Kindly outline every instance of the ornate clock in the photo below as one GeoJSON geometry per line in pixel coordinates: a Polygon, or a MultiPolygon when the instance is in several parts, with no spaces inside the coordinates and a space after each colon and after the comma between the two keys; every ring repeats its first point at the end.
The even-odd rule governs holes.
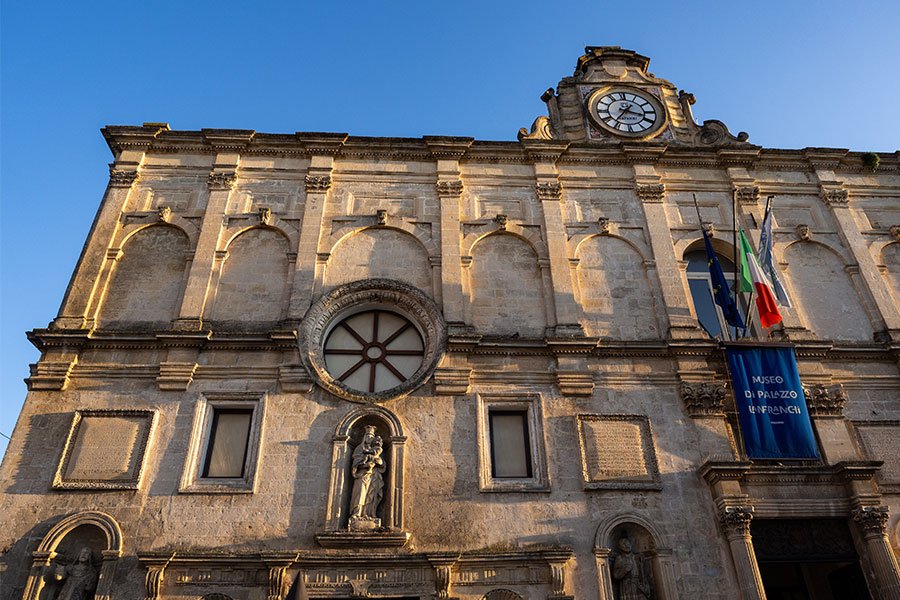
{"type": "Polygon", "coordinates": [[[648,92],[631,88],[613,87],[596,90],[588,97],[587,104],[589,114],[593,123],[603,129],[618,136],[633,138],[646,138],[658,133],[665,121],[665,112],[659,100],[648,92]]]}

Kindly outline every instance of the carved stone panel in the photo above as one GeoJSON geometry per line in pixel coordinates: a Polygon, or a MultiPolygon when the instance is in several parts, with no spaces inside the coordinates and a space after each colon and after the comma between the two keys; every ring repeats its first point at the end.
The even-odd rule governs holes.
{"type": "Polygon", "coordinates": [[[153,411],[135,410],[84,410],[76,412],[67,442],[52,487],[59,489],[138,489],[145,453],[151,430],[154,416],[153,411]]]}
{"type": "Polygon", "coordinates": [[[645,415],[578,415],[578,428],[582,459],[582,469],[585,489],[661,489],[659,473],[649,420],[645,415]]]}

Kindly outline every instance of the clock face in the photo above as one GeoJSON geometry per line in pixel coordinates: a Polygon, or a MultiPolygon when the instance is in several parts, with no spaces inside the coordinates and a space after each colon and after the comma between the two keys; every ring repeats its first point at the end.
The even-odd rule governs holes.
{"type": "Polygon", "coordinates": [[[648,93],[626,88],[597,90],[588,98],[588,108],[593,121],[601,127],[615,134],[628,137],[645,137],[657,131],[663,123],[664,117],[663,109],[658,101],[648,93]]]}

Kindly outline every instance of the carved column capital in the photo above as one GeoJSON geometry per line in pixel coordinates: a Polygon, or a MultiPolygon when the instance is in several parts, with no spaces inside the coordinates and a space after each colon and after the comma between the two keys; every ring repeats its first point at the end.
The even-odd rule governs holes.
{"type": "Polygon", "coordinates": [[[720,515],[720,521],[727,536],[731,537],[735,536],[746,537],[750,537],[750,526],[753,518],[754,508],[751,506],[728,506],[723,509],[720,515]]]}
{"type": "Polygon", "coordinates": [[[857,508],[851,512],[851,518],[864,536],[883,536],[886,532],[886,528],[889,517],[889,511],[887,506],[868,506],[857,508]]]}
{"type": "Polygon", "coordinates": [[[305,178],[305,188],[307,193],[314,192],[320,192],[318,193],[326,192],[332,186],[332,179],[330,175],[324,175],[320,176],[312,175],[307,175],[305,178]]]}
{"type": "Polygon", "coordinates": [[[663,202],[665,191],[665,184],[636,184],[635,190],[640,200],[646,203],[659,203],[663,202]]]}
{"type": "Polygon", "coordinates": [[[109,166],[109,183],[110,187],[125,188],[129,188],[140,179],[140,175],[137,171],[121,170],[116,169],[114,166],[109,166]]]}
{"type": "Polygon", "coordinates": [[[544,201],[558,201],[561,197],[561,185],[557,182],[541,182],[536,184],[536,193],[539,200],[544,201]]]}
{"type": "Polygon", "coordinates": [[[759,186],[753,185],[748,185],[746,186],[736,186],[735,191],[738,202],[743,205],[757,205],[760,197],[760,190],[759,186]]]}
{"type": "Polygon", "coordinates": [[[827,386],[819,384],[804,387],[804,393],[810,415],[816,417],[841,417],[843,412],[844,405],[848,398],[842,384],[827,386]]]}
{"type": "Polygon", "coordinates": [[[821,197],[826,204],[830,206],[847,206],[849,199],[849,194],[847,190],[843,188],[826,188],[821,190],[821,197]]]}
{"type": "Polygon", "coordinates": [[[463,188],[463,182],[458,179],[454,180],[448,180],[438,181],[435,186],[437,193],[440,198],[457,198],[462,194],[463,188]]]}
{"type": "Polygon", "coordinates": [[[235,172],[214,172],[209,174],[207,183],[210,190],[229,191],[234,187],[237,181],[237,176],[235,172]]]}
{"type": "Polygon", "coordinates": [[[719,383],[694,382],[682,382],[679,391],[688,413],[691,417],[706,416],[724,416],[724,403],[726,392],[725,384],[719,383]]]}

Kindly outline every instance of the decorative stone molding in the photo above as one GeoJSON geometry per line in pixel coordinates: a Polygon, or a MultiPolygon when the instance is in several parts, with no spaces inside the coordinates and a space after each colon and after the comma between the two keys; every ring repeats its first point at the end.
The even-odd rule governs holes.
{"type": "Polygon", "coordinates": [[[283,365],[279,366],[279,375],[278,379],[283,392],[308,393],[312,388],[314,383],[308,372],[304,366],[300,364],[295,364],[291,365],[283,365]]]}
{"type": "Polygon", "coordinates": [[[688,413],[691,417],[716,416],[724,416],[724,402],[726,394],[726,388],[724,384],[720,383],[692,382],[682,382],[679,391],[688,413]]]}
{"type": "Polygon", "coordinates": [[[722,511],[720,515],[720,521],[727,535],[732,536],[736,535],[746,537],[750,535],[750,526],[753,518],[754,510],[753,506],[727,506],[722,511]]]}
{"type": "Polygon", "coordinates": [[[286,575],[287,569],[290,563],[277,564],[269,565],[268,572],[268,591],[267,600],[283,600],[286,581],[286,575]]]}
{"type": "Polygon", "coordinates": [[[635,187],[636,192],[640,200],[647,203],[659,203],[663,202],[665,191],[665,184],[637,184],[635,187]]]}
{"type": "Polygon", "coordinates": [[[880,536],[886,534],[886,528],[889,518],[889,510],[887,506],[864,506],[851,511],[851,518],[864,536],[872,535],[876,535],[880,536]]]}
{"type": "Polygon", "coordinates": [[[540,201],[558,201],[561,196],[561,185],[557,182],[541,182],[536,184],[536,192],[537,196],[540,201]]]}
{"type": "Polygon", "coordinates": [[[332,186],[332,178],[328,175],[319,176],[307,175],[305,178],[305,188],[307,193],[313,192],[322,193],[326,192],[332,186]]]}
{"type": "Polygon", "coordinates": [[[234,187],[237,181],[237,175],[233,172],[214,172],[209,174],[208,179],[208,186],[210,190],[229,191],[234,187]]]}
{"type": "Polygon", "coordinates": [[[600,217],[598,220],[598,230],[599,234],[604,235],[610,234],[611,229],[611,225],[609,217],[600,217]]]}
{"type": "Polygon", "coordinates": [[[441,311],[434,302],[415,287],[399,281],[384,279],[367,279],[341,286],[321,297],[309,310],[303,320],[299,344],[301,357],[309,371],[322,388],[338,396],[354,402],[371,403],[404,396],[423,384],[430,377],[446,347],[446,326],[441,311]],[[379,392],[364,392],[349,387],[329,373],[326,367],[324,351],[325,339],[332,325],[364,309],[370,309],[377,306],[401,313],[416,327],[423,340],[424,352],[421,365],[411,377],[395,387],[379,392]]]}
{"type": "Polygon", "coordinates": [[[458,197],[462,194],[463,188],[463,181],[456,179],[458,180],[448,180],[438,181],[435,185],[438,196],[442,198],[458,197]]]}
{"type": "Polygon", "coordinates": [[[550,582],[551,592],[547,600],[573,600],[574,596],[566,595],[566,586],[567,564],[572,558],[572,554],[568,552],[546,552],[545,557],[550,568],[550,582]]]}
{"type": "Polygon", "coordinates": [[[129,188],[140,179],[140,175],[137,171],[117,170],[114,166],[110,166],[109,171],[109,183],[110,187],[125,188],[129,188]]]}
{"type": "Polygon", "coordinates": [[[65,389],[69,382],[71,373],[77,362],[77,355],[70,360],[54,361],[45,359],[30,365],[30,377],[26,379],[26,383],[29,390],[61,390],[65,389]]]}
{"type": "Polygon", "coordinates": [[[351,597],[356,598],[366,598],[370,597],[369,589],[373,582],[367,579],[355,579],[349,581],[351,588],[351,597]]]}
{"type": "Polygon", "coordinates": [[[760,197],[760,190],[759,186],[753,185],[747,186],[737,186],[735,189],[736,196],[739,203],[743,205],[757,205],[760,197]]]}
{"type": "Polygon", "coordinates": [[[894,225],[889,228],[889,233],[892,238],[896,240],[900,240],[900,225],[894,225]]]}
{"type": "Polygon", "coordinates": [[[172,209],[168,206],[158,206],[156,217],[158,222],[168,223],[171,219],[172,213],[172,209]]]}
{"type": "Polygon", "coordinates": [[[508,215],[504,214],[497,214],[493,220],[497,227],[498,231],[506,231],[508,224],[508,215]]]}
{"type": "Polygon", "coordinates": [[[592,373],[585,371],[557,370],[557,380],[560,391],[563,395],[588,396],[592,395],[594,388],[594,383],[592,373]]]}
{"type": "Polygon", "coordinates": [[[271,209],[267,207],[263,207],[258,209],[257,220],[260,225],[270,225],[273,219],[271,209]]]}
{"type": "Polygon", "coordinates": [[[471,374],[471,369],[465,368],[438,367],[435,371],[434,375],[435,393],[439,395],[464,395],[469,393],[471,374]]]}
{"type": "Polygon", "coordinates": [[[159,390],[186,391],[193,380],[193,377],[199,365],[194,362],[162,362],[159,367],[159,375],[156,380],[159,390]]]}
{"type": "Polygon", "coordinates": [[[811,237],[811,231],[809,226],[805,224],[798,224],[795,229],[795,232],[799,240],[809,240],[811,237]]]}
{"type": "Polygon", "coordinates": [[[447,555],[429,555],[428,559],[434,568],[435,584],[435,597],[441,600],[449,600],[451,597],[450,591],[453,567],[459,557],[458,555],[449,554],[447,555]]]}
{"type": "Polygon", "coordinates": [[[849,200],[849,194],[847,190],[842,188],[834,188],[830,189],[823,189],[821,193],[821,197],[826,204],[830,206],[844,206],[848,204],[849,200]]]}
{"type": "Polygon", "coordinates": [[[842,415],[844,406],[848,398],[842,384],[838,384],[830,386],[819,384],[804,387],[804,392],[810,416],[817,417],[841,417],[842,415]]]}
{"type": "Polygon", "coordinates": [[[662,490],[662,485],[649,418],[644,415],[616,415],[578,414],[576,419],[582,467],[582,477],[585,490],[662,490]]]}
{"type": "Polygon", "coordinates": [[[387,210],[383,209],[376,209],[375,220],[377,226],[383,226],[387,224],[388,217],[387,210]]]}
{"type": "Polygon", "coordinates": [[[531,125],[530,131],[524,128],[520,128],[517,135],[518,141],[527,140],[550,140],[554,139],[553,133],[550,120],[548,116],[538,116],[531,125]]]}
{"type": "Polygon", "coordinates": [[[165,575],[166,563],[162,564],[155,564],[147,565],[147,573],[145,579],[145,583],[146,591],[145,600],[159,600],[165,575]]]}

